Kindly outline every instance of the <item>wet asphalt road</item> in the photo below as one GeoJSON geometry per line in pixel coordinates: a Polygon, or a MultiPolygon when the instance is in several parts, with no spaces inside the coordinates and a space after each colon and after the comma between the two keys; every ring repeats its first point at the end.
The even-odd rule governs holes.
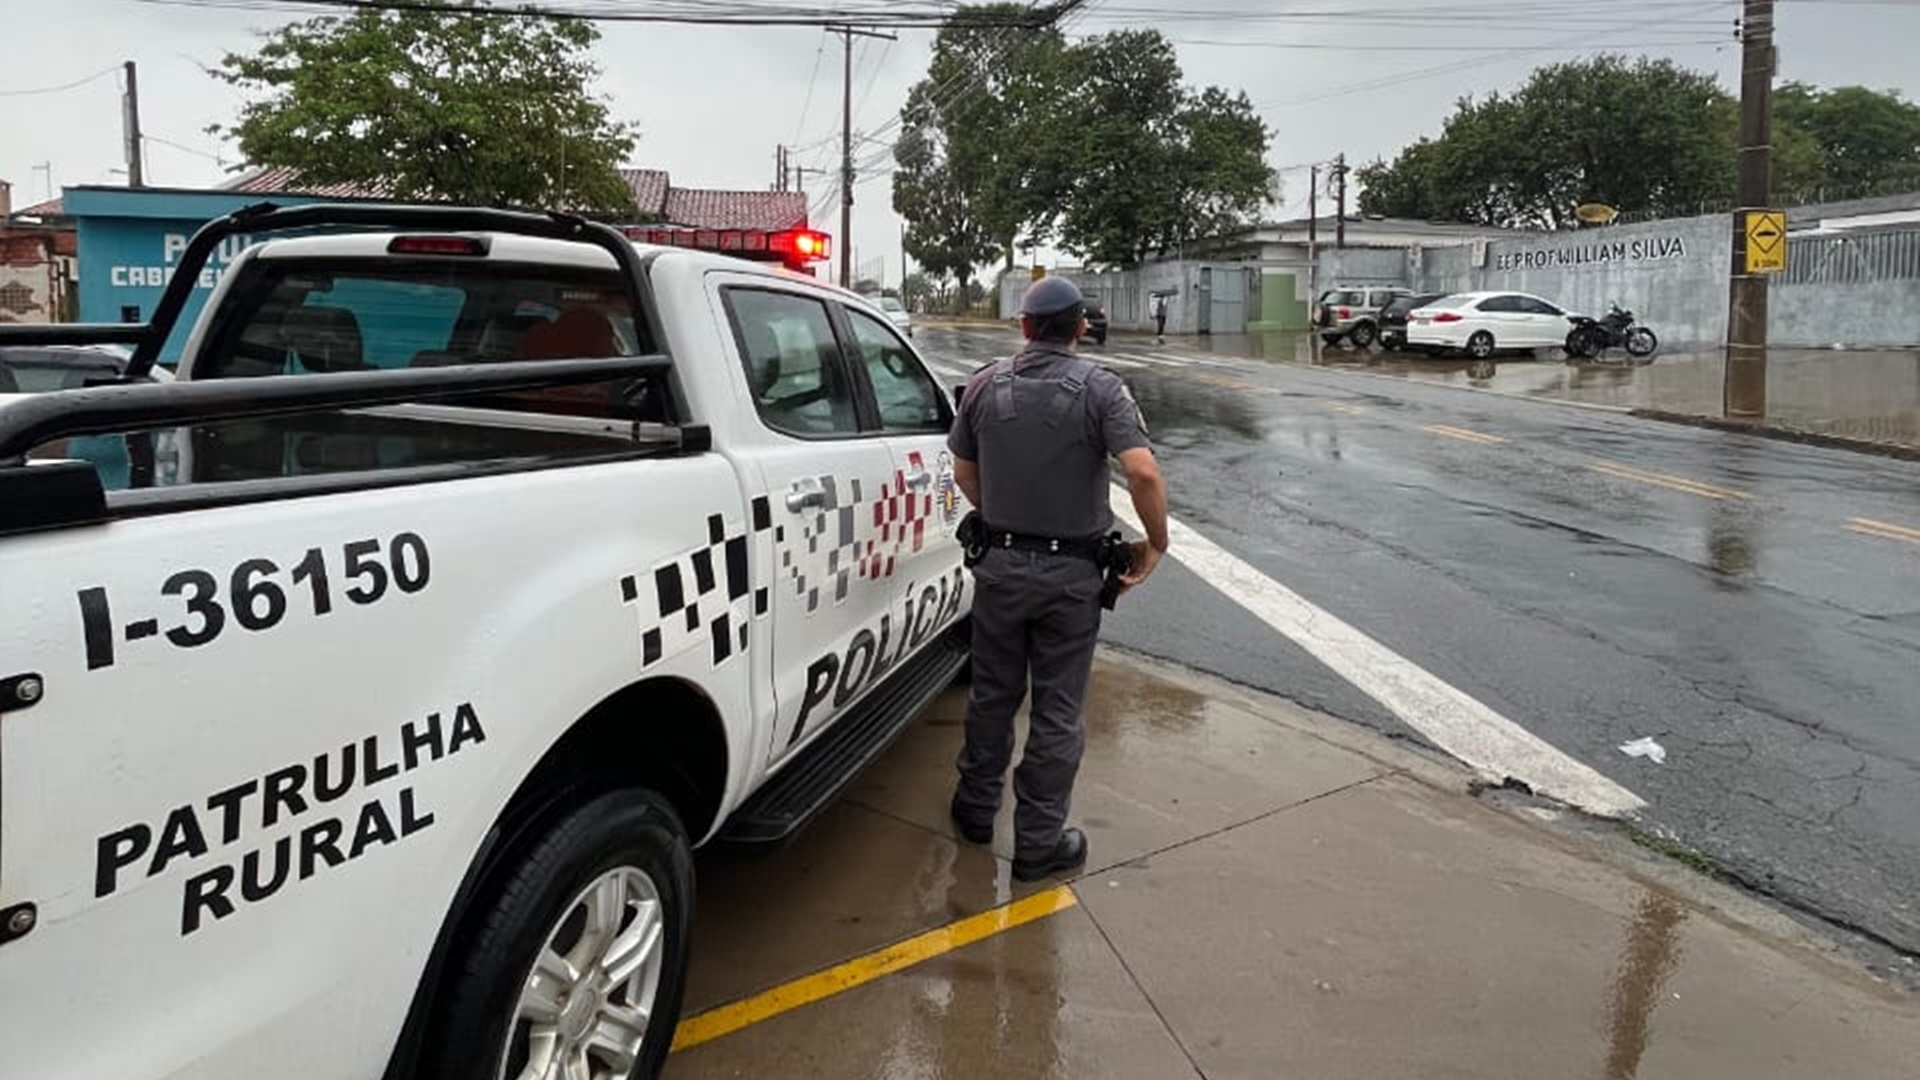
{"type": "MultiPolygon", "coordinates": [[[[1177,517],[1232,553],[1647,800],[1640,826],[1704,853],[1748,885],[1910,953],[1920,953],[1920,542],[1888,536],[1865,520],[1920,529],[1920,464],[1339,371],[1243,359],[1122,338],[1099,350],[1131,386],[1151,425],[1177,517]],[[1620,745],[1649,736],[1668,752],[1664,765],[1623,754],[1620,745]]],[[[1364,725],[1419,741],[1378,705],[1173,561],[1106,622],[1107,640],[1267,690],[1364,725]]],[[[921,327],[919,344],[942,375],[957,375],[1018,346],[1011,332],[921,327]]]]}

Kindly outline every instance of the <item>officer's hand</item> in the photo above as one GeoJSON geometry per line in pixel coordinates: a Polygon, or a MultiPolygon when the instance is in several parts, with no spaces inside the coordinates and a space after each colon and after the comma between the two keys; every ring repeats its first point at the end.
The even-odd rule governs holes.
{"type": "Polygon", "coordinates": [[[1142,540],[1131,543],[1131,565],[1129,571],[1120,576],[1123,592],[1145,581],[1151,574],[1162,556],[1149,542],[1142,540]]]}

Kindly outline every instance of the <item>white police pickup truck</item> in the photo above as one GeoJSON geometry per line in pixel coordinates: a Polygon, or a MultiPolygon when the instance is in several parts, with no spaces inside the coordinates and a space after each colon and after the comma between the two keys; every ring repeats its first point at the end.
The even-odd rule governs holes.
{"type": "MultiPolygon", "coordinates": [[[[668,1052],[681,1004],[694,892],[691,848],[711,840],[778,842],[829,800],[963,667],[970,595],[954,534],[959,508],[944,444],[952,403],[884,314],[857,297],[782,268],[633,239],[578,219],[451,208],[325,207],[244,210],[196,236],[148,325],[33,329],[4,340],[117,340],[136,345],[128,381],[143,382],[213,247],[235,234],[261,238],[221,278],[186,339],[176,381],[24,395],[0,402],[0,1076],[8,1079],[653,1077],[668,1052]],[[67,439],[122,434],[133,465],[110,491],[86,461],[57,460],[67,439]]],[[[691,234],[648,238],[805,262],[820,236],[691,234]]]]}

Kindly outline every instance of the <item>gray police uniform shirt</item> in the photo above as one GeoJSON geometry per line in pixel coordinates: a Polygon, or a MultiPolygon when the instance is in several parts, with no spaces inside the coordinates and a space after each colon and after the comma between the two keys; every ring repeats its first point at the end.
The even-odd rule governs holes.
{"type": "Polygon", "coordinates": [[[1022,353],[979,370],[969,379],[947,445],[956,458],[978,462],[983,516],[991,527],[1021,534],[1061,539],[1092,539],[1112,530],[1109,458],[1131,449],[1151,446],[1139,408],[1118,376],[1077,356],[1065,346],[1033,343],[1022,353]],[[1008,373],[1013,417],[1006,417],[994,376],[1008,373]],[[1085,382],[1077,401],[1059,401],[1076,371],[1085,382]]]}

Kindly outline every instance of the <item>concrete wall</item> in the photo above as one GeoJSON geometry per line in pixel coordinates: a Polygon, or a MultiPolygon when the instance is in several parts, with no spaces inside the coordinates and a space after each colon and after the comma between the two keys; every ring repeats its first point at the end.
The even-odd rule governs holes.
{"type": "Polygon", "coordinates": [[[66,311],[74,260],[56,252],[52,237],[39,233],[7,234],[0,226],[0,322],[41,324],[63,321],[71,314],[66,311]]]}
{"type": "MultiPolygon", "coordinates": [[[[1211,333],[1245,333],[1248,309],[1258,306],[1254,298],[1260,282],[1251,267],[1229,262],[1175,261],[1150,263],[1131,270],[1098,272],[1063,270],[1054,275],[1070,280],[1105,306],[1111,329],[1153,330],[1152,303],[1154,293],[1167,294],[1168,320],[1166,330],[1169,334],[1198,334],[1205,323],[1211,333]],[[1203,270],[1210,271],[1211,294],[1206,315],[1201,314],[1203,270]]],[[[1018,318],[1020,297],[1032,280],[1016,272],[1000,279],[999,311],[1002,318],[1018,318]]]]}
{"type": "MultiPolygon", "coordinates": [[[[1728,215],[1709,216],[1489,241],[1482,255],[1470,247],[1430,248],[1407,253],[1408,269],[1395,278],[1385,252],[1354,249],[1324,253],[1320,281],[1395,281],[1426,291],[1516,290],[1544,296],[1573,310],[1600,315],[1616,300],[1659,333],[1664,346],[1692,348],[1722,343],[1726,334],[1731,233],[1728,215]]],[[[1920,232],[1871,236],[1793,238],[1789,245],[1790,273],[1776,279],[1769,290],[1769,339],[1780,346],[1843,347],[1908,346],[1920,343],[1920,232]],[[1845,258],[1834,253],[1837,244],[1846,246],[1845,258]]]]}
{"type": "Polygon", "coordinates": [[[1768,306],[1769,341],[1772,345],[1814,347],[1862,347],[1885,346],[1920,347],[1920,278],[1843,286],[1822,284],[1776,286],[1769,289],[1768,306]]]}
{"type": "Polygon", "coordinates": [[[1575,311],[1600,315],[1616,300],[1658,331],[1663,342],[1684,346],[1723,340],[1725,334],[1727,281],[1731,239],[1726,216],[1715,216],[1491,240],[1480,251],[1473,247],[1435,247],[1402,253],[1354,249],[1325,252],[1321,274],[1322,282],[1389,281],[1429,291],[1515,290],[1543,296],[1575,311]],[[1389,256],[1399,257],[1403,263],[1396,274],[1389,256]]]}

